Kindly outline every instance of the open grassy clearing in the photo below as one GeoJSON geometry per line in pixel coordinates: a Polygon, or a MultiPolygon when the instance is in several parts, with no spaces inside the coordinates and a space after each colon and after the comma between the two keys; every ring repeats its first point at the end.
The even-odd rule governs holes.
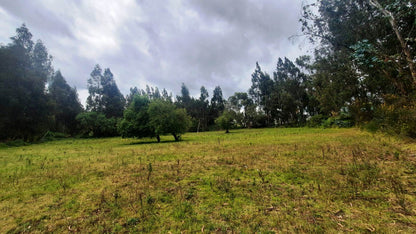
{"type": "Polygon", "coordinates": [[[301,232],[340,231],[413,232],[416,227],[416,170],[416,143],[364,132],[356,129],[264,129],[236,130],[229,134],[221,132],[193,133],[185,134],[183,142],[171,142],[171,136],[164,137],[159,145],[149,138],[144,140],[115,138],[99,139],[71,139],[21,147],[0,148],[0,233],[13,232],[161,232],[199,231],[210,232],[297,231],[301,232]]]}

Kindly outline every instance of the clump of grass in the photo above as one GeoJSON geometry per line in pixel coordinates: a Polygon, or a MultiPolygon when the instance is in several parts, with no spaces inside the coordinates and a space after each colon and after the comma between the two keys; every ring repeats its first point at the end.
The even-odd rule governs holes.
{"type": "Polygon", "coordinates": [[[147,177],[147,181],[149,181],[151,176],[151,174],[153,170],[152,164],[150,163],[149,162],[147,169],[148,173],[147,177]]]}
{"type": "Polygon", "coordinates": [[[406,196],[405,198],[406,192],[402,183],[401,179],[393,175],[392,174],[389,178],[389,180],[391,184],[391,188],[396,199],[396,203],[400,206],[404,214],[405,213],[407,215],[412,215],[413,213],[408,205],[408,204],[406,201],[406,196]]]}

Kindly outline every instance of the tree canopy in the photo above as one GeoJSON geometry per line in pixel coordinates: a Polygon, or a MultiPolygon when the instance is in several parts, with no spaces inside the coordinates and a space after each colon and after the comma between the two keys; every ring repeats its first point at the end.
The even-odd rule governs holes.
{"type": "Polygon", "coordinates": [[[57,132],[60,132],[72,134],[76,134],[78,129],[77,128],[76,116],[83,111],[82,106],[78,98],[77,90],[69,86],[59,70],[53,75],[49,90],[51,98],[54,103],[55,125],[52,129],[57,132]]]}
{"type": "Polygon", "coordinates": [[[46,83],[53,69],[51,66],[51,58],[40,40],[35,44],[32,40],[32,35],[24,24],[16,30],[16,36],[12,37],[12,43],[6,46],[0,46],[0,110],[0,140],[15,139],[34,140],[40,138],[48,129],[52,120],[52,104],[46,89],[46,83]]]}
{"type": "Polygon", "coordinates": [[[151,100],[146,96],[136,95],[131,104],[124,113],[124,117],[119,126],[119,131],[123,137],[135,137],[139,138],[148,137],[156,137],[159,142],[160,140],[160,136],[170,134],[174,137],[175,141],[179,141],[182,134],[184,134],[188,129],[191,123],[190,117],[186,113],[186,109],[180,109],[170,102],[159,99],[151,100]]]}

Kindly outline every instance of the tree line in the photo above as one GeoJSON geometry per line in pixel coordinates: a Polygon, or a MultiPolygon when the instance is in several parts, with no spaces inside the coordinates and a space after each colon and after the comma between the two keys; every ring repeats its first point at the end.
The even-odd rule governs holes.
{"type": "Polygon", "coordinates": [[[222,113],[224,106],[222,91],[219,86],[214,89],[213,96],[210,103],[208,91],[201,86],[201,96],[198,100],[190,97],[188,88],[183,83],[181,95],[174,98],[165,88],[161,91],[156,87],[147,87],[143,89],[133,87],[125,98],[117,86],[113,74],[109,68],[102,69],[98,64],[94,67],[87,82],[89,95],[84,109],[79,100],[76,88],[70,87],[59,70],[55,71],[52,65],[52,57],[40,39],[34,44],[30,30],[24,25],[16,29],[16,35],[11,38],[11,43],[0,46],[0,101],[0,140],[4,141],[20,139],[27,141],[37,141],[46,135],[58,133],[69,136],[106,137],[120,135],[124,137],[154,137],[159,141],[161,135],[172,134],[175,140],[179,140],[181,135],[189,129],[196,131],[205,131],[214,124],[214,120],[222,113]]]}
{"type": "Polygon", "coordinates": [[[304,6],[301,20],[303,32],[316,47],[314,54],[314,60],[304,65],[310,71],[313,90],[311,91],[317,100],[320,114],[332,117],[347,115],[357,125],[364,126],[371,130],[381,130],[393,133],[416,137],[415,89],[416,85],[415,49],[416,43],[416,0],[321,0],[314,4],[304,6]]]}
{"type": "Polygon", "coordinates": [[[278,58],[275,69],[269,75],[257,62],[251,77],[251,86],[247,92],[236,92],[226,100],[219,85],[215,87],[211,97],[205,86],[200,87],[200,97],[192,97],[186,85],[182,82],[181,93],[175,97],[165,89],[146,86],[143,90],[133,86],[127,96],[122,95],[109,68],[102,69],[98,64],[94,67],[87,82],[89,95],[84,109],[79,101],[76,89],[69,86],[60,71],[54,71],[51,57],[42,41],[32,42],[32,35],[24,24],[18,28],[10,44],[0,46],[0,109],[0,140],[23,139],[27,141],[37,140],[49,132],[58,132],[74,136],[78,135],[97,137],[115,136],[132,137],[153,137],[159,140],[161,135],[171,134],[177,141],[185,131],[208,131],[220,127],[224,129],[287,126],[311,126],[338,127],[363,126],[371,130],[381,130],[416,137],[415,89],[416,85],[415,59],[416,27],[415,1],[383,0],[322,0],[304,7],[301,22],[303,33],[315,46],[313,56],[301,56],[293,61],[287,58],[278,58]]]}

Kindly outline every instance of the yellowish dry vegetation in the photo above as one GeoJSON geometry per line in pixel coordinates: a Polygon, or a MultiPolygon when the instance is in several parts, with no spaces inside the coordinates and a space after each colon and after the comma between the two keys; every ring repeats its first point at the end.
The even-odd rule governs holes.
{"type": "Polygon", "coordinates": [[[181,142],[171,142],[169,136],[162,138],[162,144],[150,139],[70,139],[20,147],[0,148],[0,233],[15,232],[129,232],[273,232],[331,232],[396,232],[400,231],[411,232],[416,229],[416,144],[412,141],[363,132],[357,129],[319,129],[296,128],[292,129],[265,129],[233,130],[229,135],[222,132],[192,133],[186,134],[181,142]]]}

